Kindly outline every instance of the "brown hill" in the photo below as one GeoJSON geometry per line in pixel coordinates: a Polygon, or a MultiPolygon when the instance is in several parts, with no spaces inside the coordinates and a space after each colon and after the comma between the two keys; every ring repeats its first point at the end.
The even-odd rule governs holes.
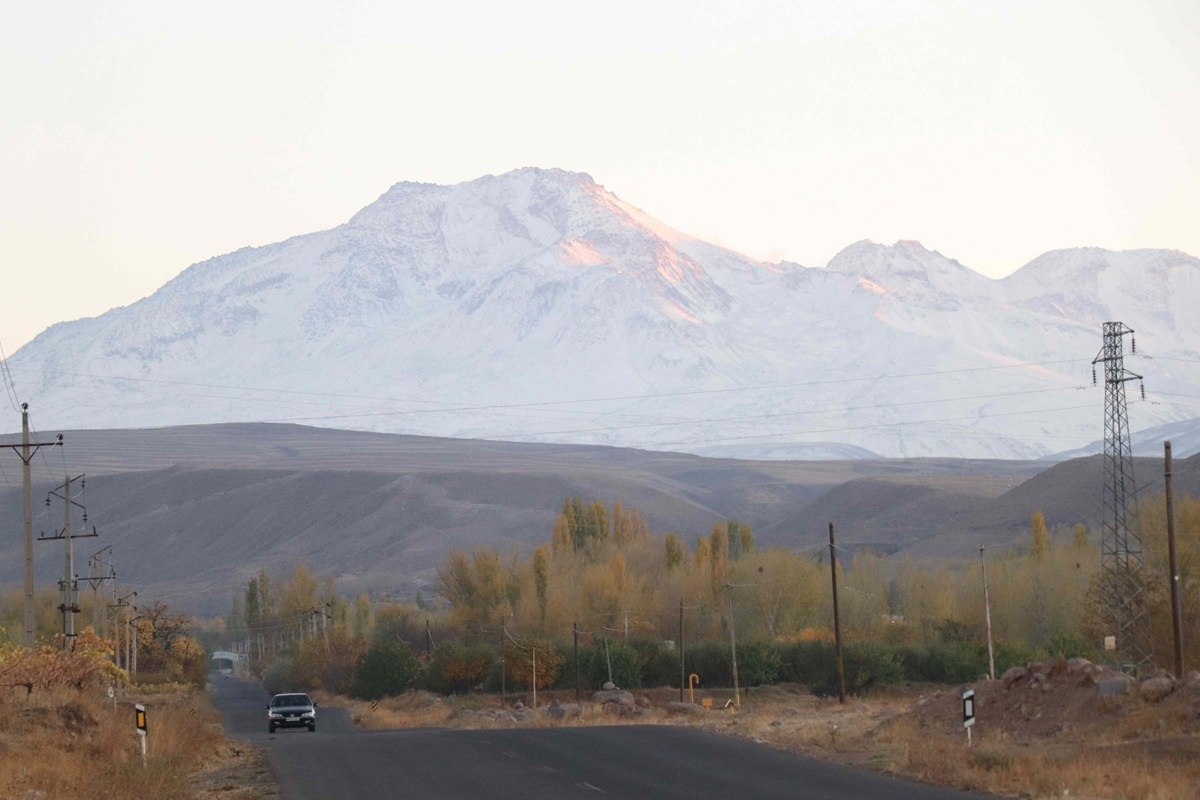
{"type": "MultiPolygon", "coordinates": [[[[280,425],[253,424],[67,433],[67,446],[35,459],[38,504],[65,473],[89,475],[83,502],[103,536],[78,542],[77,561],[83,574],[88,553],[112,543],[120,579],[143,592],[195,610],[223,611],[232,592],[262,566],[278,573],[305,559],[319,572],[336,575],[344,590],[372,588],[405,597],[431,581],[434,568],[452,548],[482,545],[528,548],[547,539],[553,517],[567,494],[639,507],[656,531],[677,531],[688,539],[707,534],[715,520],[734,516],[754,526],[759,543],[810,549],[823,545],[828,521],[836,521],[840,542],[896,552],[953,556],[968,554],[982,542],[1006,542],[1024,534],[1032,511],[1042,508],[1052,526],[1095,520],[1099,504],[1099,461],[1095,458],[1057,464],[941,459],[812,462],[746,461],[592,446],[549,445],[400,436],[280,425]]],[[[12,586],[20,580],[20,496],[13,468],[0,488],[0,530],[12,532],[0,541],[0,582],[12,586]]],[[[36,573],[41,586],[58,579],[62,545],[39,543],[36,573]]],[[[1200,491],[1200,459],[1177,462],[1180,491],[1200,491]]],[[[62,525],[57,504],[36,525],[47,532],[62,525]]],[[[1149,477],[1162,467],[1153,460],[1138,460],[1137,473],[1149,477]]]]}

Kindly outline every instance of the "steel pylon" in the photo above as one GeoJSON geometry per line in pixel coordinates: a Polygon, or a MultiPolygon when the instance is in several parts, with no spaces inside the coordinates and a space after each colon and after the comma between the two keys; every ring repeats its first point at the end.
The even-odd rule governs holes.
{"type": "Polygon", "coordinates": [[[1103,347],[1093,362],[1093,379],[1096,364],[1103,364],[1105,395],[1104,474],[1101,548],[1102,552],[1101,598],[1106,635],[1115,637],[1114,663],[1126,672],[1135,672],[1153,663],[1153,650],[1141,538],[1129,523],[1129,505],[1136,495],[1125,384],[1131,381],[1142,381],[1142,376],[1127,370],[1124,365],[1123,341],[1126,335],[1130,336],[1132,354],[1137,352],[1134,331],[1120,322],[1104,322],[1103,327],[1103,347]]]}

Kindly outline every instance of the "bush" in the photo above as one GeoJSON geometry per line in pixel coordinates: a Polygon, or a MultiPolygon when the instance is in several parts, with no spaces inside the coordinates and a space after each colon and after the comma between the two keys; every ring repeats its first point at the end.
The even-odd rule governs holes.
{"type": "MultiPolygon", "coordinates": [[[[847,694],[864,693],[875,687],[898,683],[905,678],[904,662],[896,647],[874,642],[856,642],[843,646],[843,661],[847,694]]],[[[837,695],[839,687],[835,647],[822,642],[804,642],[795,644],[785,651],[783,670],[788,679],[808,686],[816,695],[837,695]]]]}
{"type": "Polygon", "coordinates": [[[507,682],[507,687],[511,690],[531,687],[533,671],[533,658],[532,647],[537,649],[537,689],[549,688],[558,682],[567,659],[564,653],[551,642],[543,640],[532,640],[522,647],[507,641],[504,650],[505,661],[504,666],[507,682]]]}
{"type": "Polygon", "coordinates": [[[615,685],[624,689],[640,688],[642,684],[643,656],[639,649],[625,643],[610,640],[608,644],[608,657],[606,658],[605,646],[603,642],[594,643],[588,650],[586,656],[581,651],[581,663],[588,685],[597,688],[610,679],[608,666],[611,659],[611,680],[615,685]]]}
{"type": "Polygon", "coordinates": [[[629,644],[639,652],[642,664],[640,686],[648,688],[671,686],[678,686],[680,677],[679,653],[677,649],[665,645],[658,641],[638,640],[629,644]]]}
{"type": "Polygon", "coordinates": [[[279,657],[268,667],[264,670],[261,681],[265,689],[272,695],[304,688],[297,685],[295,677],[295,662],[290,656],[284,655],[279,657]]]}
{"type": "Polygon", "coordinates": [[[769,641],[750,641],[738,646],[739,684],[747,688],[753,686],[776,683],[781,669],[783,659],[778,645],[769,641]]]}
{"type": "Polygon", "coordinates": [[[729,646],[720,642],[701,642],[688,647],[685,654],[686,668],[689,675],[693,673],[700,675],[701,685],[708,687],[732,687],[732,666],[729,646]]]}
{"type": "Polygon", "coordinates": [[[487,679],[496,659],[492,649],[485,645],[445,645],[436,650],[425,672],[425,685],[429,690],[446,694],[450,694],[470,691],[484,684],[487,679]]]}
{"type": "Polygon", "coordinates": [[[811,686],[825,679],[831,664],[835,663],[835,648],[832,643],[816,640],[798,642],[783,647],[781,651],[780,679],[789,682],[811,686]]]}
{"type": "Polygon", "coordinates": [[[966,642],[958,641],[950,643],[938,643],[925,647],[911,647],[900,650],[906,677],[911,680],[941,683],[961,683],[973,681],[988,670],[987,645],[977,645],[966,642]]]}
{"type": "Polygon", "coordinates": [[[420,666],[410,649],[404,645],[385,642],[377,642],[360,658],[353,678],[352,695],[361,699],[375,700],[385,696],[391,696],[401,694],[411,686],[420,673],[420,666]]]}
{"type": "Polygon", "coordinates": [[[1049,656],[1055,656],[1061,653],[1066,658],[1082,657],[1092,659],[1096,658],[1096,649],[1080,638],[1068,633],[1060,633],[1052,637],[1047,648],[1049,656]]]}

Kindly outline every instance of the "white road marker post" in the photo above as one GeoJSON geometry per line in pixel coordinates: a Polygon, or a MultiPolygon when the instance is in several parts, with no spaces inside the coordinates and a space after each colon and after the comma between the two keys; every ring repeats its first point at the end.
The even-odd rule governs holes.
{"type": "Polygon", "coordinates": [[[146,742],[147,732],[147,719],[145,706],[141,704],[135,704],[135,721],[137,733],[140,740],[142,758],[144,768],[147,768],[147,746],[146,742]]]}
{"type": "Polygon", "coordinates": [[[967,733],[968,747],[972,747],[971,732],[972,727],[975,723],[975,692],[971,689],[965,689],[962,694],[963,706],[963,725],[967,733]]]}

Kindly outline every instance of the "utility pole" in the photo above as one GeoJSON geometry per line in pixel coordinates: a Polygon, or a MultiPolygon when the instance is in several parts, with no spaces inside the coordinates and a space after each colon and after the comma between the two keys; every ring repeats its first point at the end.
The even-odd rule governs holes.
{"type": "Polygon", "coordinates": [[[613,679],[608,638],[608,628],[606,624],[604,627],[604,636],[605,654],[608,679],[608,683],[615,685],[613,679]]]}
{"type": "Polygon", "coordinates": [[[93,595],[93,630],[104,639],[107,635],[107,613],[101,613],[101,604],[99,598],[99,587],[103,582],[115,579],[115,573],[112,569],[110,564],[102,559],[101,555],[107,552],[111,553],[113,547],[109,545],[98,551],[90,557],[88,562],[89,570],[88,582],[92,589],[93,595]],[[109,567],[109,574],[104,574],[98,571],[102,567],[109,567]]]}
{"type": "Polygon", "coordinates": [[[140,626],[135,624],[145,617],[143,615],[138,615],[130,620],[132,655],[132,667],[131,676],[137,674],[138,642],[137,636],[140,626]]]}
{"type": "Polygon", "coordinates": [[[49,507],[51,496],[64,500],[65,517],[63,530],[57,532],[52,536],[41,536],[37,541],[48,541],[61,540],[65,541],[64,570],[63,578],[60,583],[62,601],[59,608],[62,614],[63,649],[67,649],[74,637],[74,615],[80,611],[77,601],[78,578],[74,573],[72,538],[90,538],[98,536],[94,528],[90,534],[86,530],[87,515],[85,507],[71,499],[71,484],[78,481],[86,488],[85,475],[80,475],[73,478],[67,477],[62,485],[49,492],[46,502],[49,507]],[[72,530],[71,509],[73,505],[83,510],[84,533],[74,534],[72,530]]]}
{"type": "Polygon", "coordinates": [[[501,676],[502,704],[502,708],[507,708],[506,689],[506,661],[505,657],[506,643],[507,636],[504,617],[502,616],[500,628],[501,635],[500,638],[500,654],[501,676]]]}
{"type": "Polygon", "coordinates": [[[739,679],[736,649],[736,639],[734,617],[734,609],[732,595],[732,586],[727,583],[726,587],[729,616],[729,623],[731,646],[731,653],[733,678],[735,693],[735,705],[740,710],[740,696],[739,679]]]}
{"type": "Polygon", "coordinates": [[[845,704],[846,697],[844,668],[838,600],[837,583],[837,564],[836,547],[834,537],[834,527],[831,521],[828,526],[829,534],[829,543],[831,560],[832,593],[837,667],[839,682],[839,704],[845,704]]]}
{"type": "Polygon", "coordinates": [[[1177,558],[1173,505],[1172,462],[1172,450],[1170,441],[1165,441],[1164,446],[1165,472],[1165,491],[1168,547],[1172,613],[1175,675],[1177,680],[1182,681],[1184,677],[1181,586],[1177,558]]]}
{"type": "Polygon", "coordinates": [[[985,603],[985,614],[989,661],[989,676],[991,680],[995,681],[995,665],[992,632],[992,628],[990,614],[990,602],[987,579],[986,564],[984,553],[985,547],[981,545],[979,549],[981,561],[982,578],[985,603]]]}
{"type": "MultiPolygon", "coordinates": [[[[121,637],[125,636],[125,659],[124,668],[128,674],[131,668],[131,646],[129,632],[129,621],[128,610],[133,607],[128,600],[137,596],[137,592],[135,591],[128,595],[115,599],[114,603],[108,607],[114,611],[114,626],[117,633],[115,639],[114,654],[117,667],[121,668],[121,637]]],[[[114,582],[114,596],[116,593],[116,586],[114,582]]]]}
{"type": "Polygon", "coordinates": [[[684,646],[684,611],[683,598],[681,597],[679,603],[679,631],[678,635],[681,676],[680,691],[680,702],[683,702],[684,690],[687,682],[685,665],[684,646]]]}
{"type": "Polygon", "coordinates": [[[574,660],[575,672],[575,695],[576,703],[580,703],[580,674],[579,651],[579,632],[577,623],[573,623],[574,660]]]}
{"type": "Polygon", "coordinates": [[[31,460],[41,447],[62,446],[63,438],[60,433],[53,443],[31,442],[28,414],[28,403],[22,403],[22,441],[20,445],[0,445],[14,451],[22,461],[23,487],[24,580],[24,647],[31,650],[36,642],[35,592],[34,583],[33,556],[31,460]]]}

